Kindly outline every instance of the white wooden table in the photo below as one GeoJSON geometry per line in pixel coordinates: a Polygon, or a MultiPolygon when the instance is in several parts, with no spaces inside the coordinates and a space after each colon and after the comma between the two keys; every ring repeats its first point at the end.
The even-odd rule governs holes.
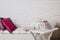
{"type": "Polygon", "coordinates": [[[46,30],[29,30],[34,38],[36,40],[37,40],[36,36],[37,34],[38,32],[40,36],[41,36],[43,40],[50,40],[51,36],[53,32],[54,31],[58,29],[59,28],[52,28],[54,29],[46,30]],[[36,35],[34,35],[35,33],[36,35]]]}

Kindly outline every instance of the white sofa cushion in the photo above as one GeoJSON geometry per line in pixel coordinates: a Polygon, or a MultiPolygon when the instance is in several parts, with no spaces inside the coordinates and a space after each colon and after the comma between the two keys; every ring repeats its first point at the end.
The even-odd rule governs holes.
{"type": "MultiPolygon", "coordinates": [[[[25,30],[22,29],[24,28],[17,28],[14,32],[13,30],[13,35],[15,33],[19,33],[17,34],[22,33],[30,33],[25,31],[25,30]]],[[[4,34],[9,33],[6,29],[5,31],[1,32],[4,34]]]]}

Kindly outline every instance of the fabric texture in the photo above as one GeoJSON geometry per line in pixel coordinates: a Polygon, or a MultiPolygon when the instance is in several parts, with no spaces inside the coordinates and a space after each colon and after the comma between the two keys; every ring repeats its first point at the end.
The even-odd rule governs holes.
{"type": "Polygon", "coordinates": [[[14,25],[14,24],[10,18],[4,18],[6,19],[2,20],[2,22],[5,28],[11,33],[16,29],[18,28],[14,25]]]}
{"type": "Polygon", "coordinates": [[[0,18],[0,30],[5,31],[3,30],[7,30],[6,29],[2,23],[3,18],[0,18]]]}

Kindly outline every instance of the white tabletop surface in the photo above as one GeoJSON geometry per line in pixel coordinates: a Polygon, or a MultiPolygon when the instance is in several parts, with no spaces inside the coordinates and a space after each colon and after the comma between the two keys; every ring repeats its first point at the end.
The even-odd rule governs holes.
{"type": "Polygon", "coordinates": [[[52,28],[54,29],[46,30],[29,30],[30,32],[37,33],[43,34],[47,33],[52,32],[58,29],[59,28],[52,28]]]}

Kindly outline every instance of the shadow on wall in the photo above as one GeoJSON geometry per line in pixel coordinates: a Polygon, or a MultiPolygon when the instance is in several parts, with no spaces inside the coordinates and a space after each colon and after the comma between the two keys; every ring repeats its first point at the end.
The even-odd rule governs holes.
{"type": "Polygon", "coordinates": [[[60,23],[56,23],[56,26],[55,27],[59,28],[59,29],[54,32],[53,33],[52,38],[60,38],[60,27],[60,23]]]}

